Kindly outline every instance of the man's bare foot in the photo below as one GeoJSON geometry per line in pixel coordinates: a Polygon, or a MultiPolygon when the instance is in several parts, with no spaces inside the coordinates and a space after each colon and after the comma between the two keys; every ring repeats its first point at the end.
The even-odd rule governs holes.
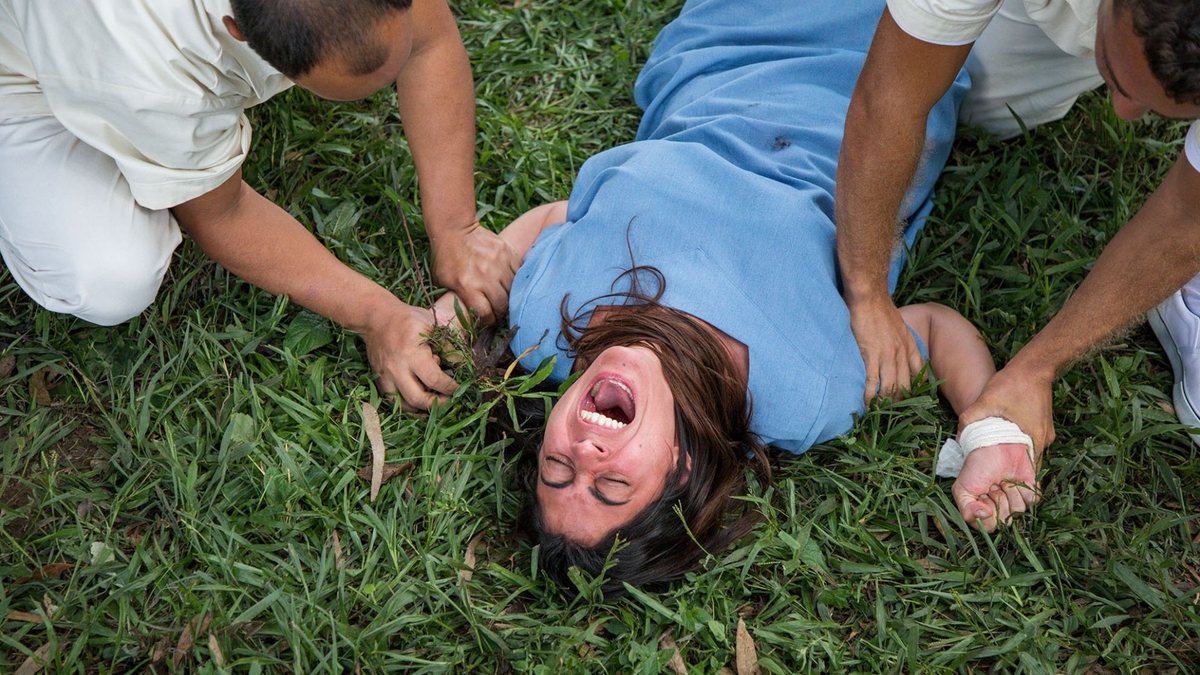
{"type": "Polygon", "coordinates": [[[996,446],[981,447],[968,455],[961,471],[952,488],[954,499],[964,520],[978,529],[991,532],[1001,523],[1010,525],[1014,515],[1029,510],[1040,498],[1040,491],[1036,476],[1036,469],[1029,448],[1022,444],[1001,444],[996,446]]]}

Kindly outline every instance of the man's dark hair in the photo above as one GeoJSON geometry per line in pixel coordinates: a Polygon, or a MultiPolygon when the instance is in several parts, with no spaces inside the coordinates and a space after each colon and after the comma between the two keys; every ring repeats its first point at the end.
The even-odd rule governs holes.
{"type": "Polygon", "coordinates": [[[412,0],[242,0],[232,0],[233,17],[247,42],[261,57],[285,75],[293,79],[307,73],[322,60],[333,55],[341,56],[353,74],[367,74],[382,66],[387,56],[386,47],[373,38],[376,24],[390,12],[409,10],[412,0]]]}
{"type": "Polygon", "coordinates": [[[1143,41],[1144,51],[1153,74],[1171,98],[1181,104],[1200,104],[1200,3],[1195,0],[1114,0],[1114,10],[1131,12],[1134,32],[1143,41]]]}

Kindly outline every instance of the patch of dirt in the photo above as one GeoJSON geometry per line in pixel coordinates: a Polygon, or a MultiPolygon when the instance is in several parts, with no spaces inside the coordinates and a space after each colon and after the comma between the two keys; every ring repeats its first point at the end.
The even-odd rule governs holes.
{"type": "MultiPolygon", "coordinates": [[[[56,466],[56,470],[70,475],[88,472],[107,462],[107,455],[91,440],[100,432],[94,427],[81,421],[78,426],[54,446],[45,451],[49,455],[48,460],[56,466]]],[[[18,476],[6,476],[0,479],[0,511],[20,509],[31,505],[35,499],[30,484],[38,482],[38,474],[44,470],[42,462],[30,461],[18,476]]],[[[28,518],[19,518],[6,524],[5,528],[13,537],[21,537],[28,533],[29,523],[28,518]]]]}

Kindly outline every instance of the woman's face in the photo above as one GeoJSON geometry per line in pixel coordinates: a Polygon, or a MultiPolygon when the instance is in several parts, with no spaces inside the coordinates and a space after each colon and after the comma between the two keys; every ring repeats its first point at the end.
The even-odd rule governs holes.
{"type": "Polygon", "coordinates": [[[607,348],[595,359],[552,409],[538,460],[538,481],[536,493],[547,531],[587,546],[595,545],[609,532],[623,525],[660,496],[667,478],[677,464],[679,450],[676,438],[675,403],[657,354],[645,346],[607,348]]]}

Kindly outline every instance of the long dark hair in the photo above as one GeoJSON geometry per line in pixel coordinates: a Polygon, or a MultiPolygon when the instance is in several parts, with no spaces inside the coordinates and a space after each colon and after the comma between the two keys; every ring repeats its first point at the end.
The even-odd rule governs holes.
{"type": "Polygon", "coordinates": [[[567,571],[575,566],[593,575],[605,574],[600,590],[607,598],[623,594],[625,582],[637,587],[671,582],[695,567],[706,553],[716,553],[747,533],[761,518],[759,511],[737,497],[745,494],[747,466],[765,483],[770,482],[770,468],[763,445],[750,430],[751,411],[745,382],[714,330],[695,317],[659,303],[667,282],[657,268],[634,265],[617,279],[629,279],[630,290],[594,299],[570,317],[563,299],[561,333],[582,368],[609,347],[640,345],[656,351],[674,398],[679,459],[659,498],[631,520],[590,547],[546,531],[536,496],[536,461],[527,473],[530,502],[528,524],[540,547],[540,567],[565,590],[574,590],[567,571]],[[610,312],[601,324],[586,326],[584,309],[611,298],[622,306],[610,312]],[[653,295],[643,292],[641,278],[647,274],[658,286],[653,295]]]}

